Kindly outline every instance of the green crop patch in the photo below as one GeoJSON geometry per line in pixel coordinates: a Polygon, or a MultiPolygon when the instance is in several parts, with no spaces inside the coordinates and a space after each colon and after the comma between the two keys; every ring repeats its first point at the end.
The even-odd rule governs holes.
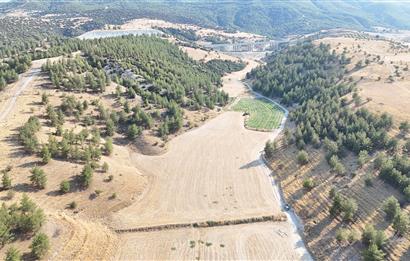
{"type": "Polygon", "coordinates": [[[252,129],[268,131],[279,127],[284,116],[283,110],[274,104],[269,101],[265,99],[257,98],[259,99],[247,98],[241,98],[233,107],[233,111],[240,111],[249,114],[246,119],[245,126],[252,129]]]}

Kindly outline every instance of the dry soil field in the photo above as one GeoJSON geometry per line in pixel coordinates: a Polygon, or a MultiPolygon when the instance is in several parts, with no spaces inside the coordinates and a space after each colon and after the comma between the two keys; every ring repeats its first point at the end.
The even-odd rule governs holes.
{"type": "Polygon", "coordinates": [[[128,29],[148,29],[156,27],[171,28],[190,30],[195,30],[198,35],[201,36],[213,35],[227,37],[225,38],[246,39],[253,39],[255,40],[260,39],[264,39],[265,37],[260,35],[243,32],[230,33],[219,30],[212,29],[200,27],[195,25],[173,23],[162,20],[152,19],[148,19],[142,18],[144,19],[135,19],[128,22],[123,25],[121,25],[121,29],[127,30],[128,29]]]}
{"type": "MultiPolygon", "coordinates": [[[[288,221],[255,223],[206,228],[194,228],[117,234],[114,229],[126,229],[147,226],[211,221],[236,220],[266,216],[283,217],[278,194],[271,185],[270,172],[260,159],[260,153],[266,140],[273,137],[273,133],[245,130],[242,114],[237,112],[224,112],[197,128],[173,138],[170,142],[166,153],[155,156],[142,155],[129,146],[115,145],[113,156],[103,156],[101,162],[107,162],[110,167],[108,173],[95,173],[91,188],[62,195],[57,191],[62,180],[75,178],[81,171],[82,165],[60,160],[53,160],[43,168],[48,178],[46,189],[38,191],[31,189],[29,183],[30,168],[41,163],[37,157],[27,155],[22,151],[16,136],[19,129],[31,115],[42,116],[46,107],[40,104],[42,92],[46,91],[52,104],[58,104],[62,93],[45,87],[48,81],[38,71],[44,60],[38,62],[16,83],[0,94],[0,105],[2,116],[0,139],[0,166],[12,166],[11,175],[16,193],[13,201],[17,201],[24,191],[45,210],[48,220],[42,230],[50,236],[52,248],[47,258],[64,260],[71,259],[195,259],[297,259],[309,257],[293,224],[288,221]],[[74,211],[66,208],[71,201],[76,201],[79,207],[74,211]],[[114,175],[114,181],[106,183],[107,175],[114,175]],[[102,191],[101,196],[95,196],[96,189],[102,191]],[[114,193],[118,194],[115,199],[109,197],[114,193]]],[[[243,71],[230,74],[224,78],[224,88],[233,98],[247,91],[241,80],[250,69],[258,64],[253,61],[247,61],[248,65],[243,71]]],[[[100,99],[105,106],[115,106],[109,93],[114,91],[115,86],[109,86],[106,93],[97,96],[85,93],[73,94],[80,100],[100,99]]],[[[28,251],[29,240],[18,240],[14,244],[24,252],[28,251]]],[[[39,140],[46,139],[51,129],[45,123],[39,134],[39,140]]],[[[69,120],[64,123],[64,128],[80,129],[69,120]]],[[[5,198],[6,192],[2,191],[0,197],[5,198]]],[[[4,254],[5,249],[1,249],[0,254],[4,254]]]]}
{"type": "Polygon", "coordinates": [[[329,44],[336,52],[341,53],[346,50],[346,56],[352,59],[351,63],[348,67],[349,70],[353,70],[350,74],[357,83],[359,94],[363,99],[363,105],[373,111],[378,113],[387,112],[394,116],[396,123],[405,120],[410,120],[410,73],[407,68],[410,64],[410,49],[396,43],[384,40],[379,40],[361,39],[350,37],[335,37],[317,40],[329,44]],[[362,60],[363,66],[355,69],[355,65],[362,60]],[[368,59],[368,65],[365,64],[368,59]]]}
{"type": "MultiPolygon", "coordinates": [[[[283,216],[278,195],[273,188],[269,177],[270,171],[258,157],[267,139],[274,138],[272,133],[251,131],[244,128],[242,113],[234,112],[225,112],[198,128],[175,138],[170,143],[168,152],[159,156],[146,156],[131,152],[134,165],[149,177],[150,184],[142,199],[114,214],[110,222],[115,229],[126,229],[157,225],[197,222],[210,220],[218,221],[256,217],[267,215],[283,216]]],[[[208,259],[296,259],[309,257],[294,227],[288,222],[245,224],[237,226],[227,226],[214,228],[190,229],[121,234],[121,238],[126,244],[120,247],[119,258],[164,259],[162,258],[183,259],[203,258],[208,259]],[[192,248],[190,241],[197,242],[192,248]],[[205,242],[203,247],[199,241],[205,242]]],[[[249,60],[248,66],[242,71],[230,74],[224,78],[224,89],[233,97],[248,91],[240,81],[256,63],[249,60]]]]}

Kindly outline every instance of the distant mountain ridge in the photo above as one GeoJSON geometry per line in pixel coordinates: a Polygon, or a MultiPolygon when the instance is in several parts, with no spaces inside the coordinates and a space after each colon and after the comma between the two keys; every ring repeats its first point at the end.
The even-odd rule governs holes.
{"type": "Polygon", "coordinates": [[[239,0],[223,1],[209,0],[205,1],[195,0],[190,1],[180,0],[133,1],[129,0],[72,0],[68,1],[54,0],[37,1],[33,0],[16,0],[0,5],[8,10],[17,9],[38,10],[44,13],[54,13],[79,14],[97,16],[100,23],[121,23],[125,19],[148,17],[168,20],[172,22],[191,23],[209,27],[220,27],[230,30],[238,30],[262,34],[269,36],[279,36],[308,33],[323,29],[338,28],[345,28],[363,30],[369,30],[374,26],[378,26],[402,29],[410,29],[410,7],[409,2],[344,0],[336,1],[321,1],[317,0],[301,1],[271,1],[265,0],[243,1],[239,0]]]}

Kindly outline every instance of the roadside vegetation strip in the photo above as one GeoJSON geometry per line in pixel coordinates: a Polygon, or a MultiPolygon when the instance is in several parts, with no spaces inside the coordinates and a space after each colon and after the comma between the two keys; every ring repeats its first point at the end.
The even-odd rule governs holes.
{"type": "Polygon", "coordinates": [[[168,224],[152,226],[141,227],[126,229],[116,229],[115,232],[118,233],[146,232],[168,230],[172,230],[186,228],[204,228],[222,226],[238,225],[243,224],[265,222],[279,222],[286,221],[287,219],[286,215],[282,214],[278,215],[273,215],[253,217],[241,219],[227,220],[215,221],[209,220],[211,221],[198,222],[188,223],[172,224],[168,224]]]}
{"type": "Polygon", "coordinates": [[[264,131],[271,131],[272,129],[279,128],[285,113],[282,109],[268,100],[263,98],[242,98],[232,107],[234,111],[240,111],[249,114],[246,120],[245,124],[247,128],[264,131]]]}

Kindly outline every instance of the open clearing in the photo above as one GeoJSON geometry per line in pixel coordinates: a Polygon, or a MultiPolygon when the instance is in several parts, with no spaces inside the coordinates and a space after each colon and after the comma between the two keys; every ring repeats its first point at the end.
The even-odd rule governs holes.
{"type": "MultiPolygon", "coordinates": [[[[208,221],[218,221],[254,217],[265,215],[283,215],[278,194],[273,188],[269,177],[270,171],[259,157],[266,140],[275,138],[278,133],[250,131],[245,128],[242,113],[230,111],[219,115],[200,127],[175,138],[169,144],[169,149],[165,154],[156,156],[147,156],[131,152],[132,161],[137,169],[148,175],[149,185],[142,197],[133,204],[113,214],[108,222],[114,229],[128,229],[158,225],[208,221]]],[[[195,229],[182,229],[120,234],[121,240],[126,243],[120,247],[117,258],[122,259],[219,259],[279,259],[293,260],[303,258],[308,260],[309,256],[295,227],[288,222],[273,222],[195,229]],[[198,240],[212,243],[212,246],[198,245],[198,240]],[[190,241],[197,241],[198,249],[190,247],[190,241]]],[[[224,76],[224,90],[234,97],[247,91],[245,85],[240,82],[248,71],[258,64],[250,61],[244,70],[224,76]]]]}
{"type": "MultiPolygon", "coordinates": [[[[277,224],[273,223],[263,223],[259,224],[252,224],[224,227],[216,227],[204,229],[184,229],[169,231],[165,231],[138,233],[132,233],[120,235],[120,241],[125,242],[115,259],[128,260],[134,259],[147,260],[163,260],[167,259],[176,260],[230,260],[234,259],[243,260],[294,260],[301,259],[301,256],[297,249],[300,246],[294,246],[290,228],[282,223],[277,224]]],[[[308,259],[305,255],[302,259],[308,259]]]]}
{"type": "Polygon", "coordinates": [[[208,28],[204,28],[194,25],[173,23],[162,20],[142,18],[143,19],[135,19],[128,22],[122,25],[121,24],[121,29],[151,29],[156,27],[181,29],[188,30],[195,30],[198,35],[201,36],[212,35],[223,36],[228,38],[243,39],[252,39],[256,40],[261,39],[266,39],[263,36],[255,34],[243,32],[227,32],[220,30],[212,29],[208,28]]]}
{"type": "Polygon", "coordinates": [[[255,99],[253,98],[242,98],[231,108],[235,111],[239,111],[244,112],[249,114],[248,118],[247,118],[245,123],[247,128],[259,130],[269,131],[280,126],[284,114],[282,110],[278,107],[270,102],[262,98],[255,99]]]}
{"type": "Polygon", "coordinates": [[[250,131],[244,128],[241,113],[235,112],[225,112],[197,129],[177,137],[170,142],[168,152],[159,156],[146,156],[139,154],[132,154],[132,160],[136,167],[149,176],[151,182],[150,187],[143,198],[131,206],[120,211],[114,216],[113,221],[119,225],[115,228],[131,228],[141,226],[178,223],[197,221],[219,220],[267,215],[280,215],[281,211],[278,203],[279,199],[275,199],[266,171],[266,167],[258,161],[259,151],[263,148],[265,141],[269,139],[271,133],[250,131]]]}
{"type": "Polygon", "coordinates": [[[363,101],[363,106],[374,112],[379,113],[387,112],[393,116],[396,123],[406,120],[410,120],[410,72],[408,68],[410,65],[410,49],[404,46],[385,40],[356,39],[349,37],[331,37],[317,40],[328,44],[338,53],[342,53],[346,49],[346,56],[351,58],[351,64],[347,66],[351,73],[353,79],[357,84],[358,89],[363,101]],[[362,60],[363,66],[355,69],[355,65],[362,60]],[[366,66],[366,60],[370,63],[366,66]]]}

